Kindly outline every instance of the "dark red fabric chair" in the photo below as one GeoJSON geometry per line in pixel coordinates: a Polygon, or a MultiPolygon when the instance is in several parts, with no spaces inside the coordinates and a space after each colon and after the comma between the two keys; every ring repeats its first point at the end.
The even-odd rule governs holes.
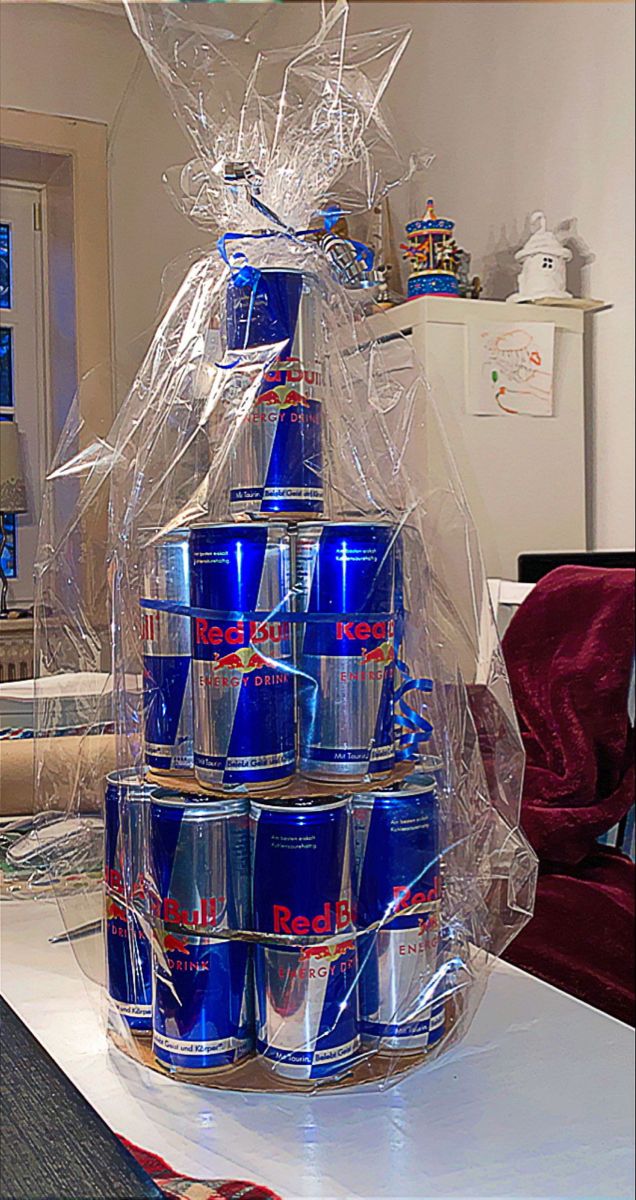
{"type": "Polygon", "coordinates": [[[541,861],[534,916],[503,957],[533,974],[624,1021],[634,1023],[634,863],[619,851],[598,844],[597,839],[620,821],[634,803],[634,736],[628,717],[628,693],[634,653],[634,571],[562,566],[542,579],[520,607],[504,636],[503,647],[527,758],[521,824],[541,861]]]}

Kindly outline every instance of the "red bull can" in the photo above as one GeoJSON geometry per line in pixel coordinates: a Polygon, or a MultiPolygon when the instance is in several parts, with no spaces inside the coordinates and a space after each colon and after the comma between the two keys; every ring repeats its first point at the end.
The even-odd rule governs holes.
{"type": "Polygon", "coordinates": [[[155,788],[150,802],[150,905],[153,921],[153,999],[152,1022],[153,1051],[158,1061],[169,1070],[197,1074],[230,1065],[247,1056],[253,1048],[251,953],[247,942],[222,935],[250,928],[248,801],[239,798],[202,802],[197,798],[155,788]]]}
{"type": "Polygon", "coordinates": [[[300,801],[287,805],[252,800],[250,808],[254,929],[267,936],[255,946],[256,1035],[257,1054],[279,1076],[299,1081],[332,1078],[350,1071],[358,1050],[357,954],[353,920],[351,816],[349,799],[341,797],[324,802],[300,801]]]}
{"type": "Polygon", "coordinates": [[[239,788],[251,791],[281,787],[295,769],[294,677],[290,622],[290,537],[285,525],[238,524],[197,527],[191,532],[190,557],[194,682],[194,770],[202,784],[227,790],[239,788]]]}
{"type": "Polygon", "coordinates": [[[394,729],[394,608],[396,528],[391,525],[356,522],[338,523],[327,522],[298,525],[295,577],[298,609],[307,615],[298,635],[299,758],[301,772],[320,778],[362,779],[367,775],[391,772],[395,762],[394,729]]]}
{"type": "Polygon", "coordinates": [[[179,614],[154,606],[154,602],[189,606],[189,576],[188,531],[178,530],[147,546],[142,553],[142,598],[141,611],[143,646],[143,681],[145,762],[153,769],[166,772],[191,768],[193,764],[193,732],[190,623],[188,615],[179,614]]]}
{"type": "Polygon", "coordinates": [[[257,396],[239,434],[230,469],[230,509],[234,515],[270,519],[275,516],[305,516],[323,512],[323,477],[321,415],[323,390],[320,309],[321,302],[316,279],[297,270],[252,269],[248,282],[232,279],[227,288],[227,343],[229,351],[278,346],[275,360],[265,372],[257,396]]]}
{"type": "Polygon", "coordinates": [[[116,1012],[127,1027],[135,1034],[149,1034],[151,1030],[151,956],[150,945],[138,914],[145,910],[146,896],[144,869],[144,849],[150,788],[141,782],[133,770],[113,772],[107,778],[104,814],[104,893],[107,990],[110,1008],[116,1012]]]}
{"type": "Polygon", "coordinates": [[[353,797],[353,818],[356,870],[357,917],[360,964],[360,1027],[363,1040],[379,1050],[395,1053],[420,1051],[437,1043],[445,1033],[445,1006],[436,974],[440,952],[441,890],[438,805],[434,778],[416,773],[404,784],[387,791],[361,793],[353,797]]]}

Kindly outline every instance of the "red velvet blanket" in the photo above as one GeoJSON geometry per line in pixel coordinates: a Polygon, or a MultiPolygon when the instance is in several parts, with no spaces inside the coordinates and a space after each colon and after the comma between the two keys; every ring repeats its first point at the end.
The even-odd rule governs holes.
{"type": "Polygon", "coordinates": [[[541,867],[535,916],[505,956],[536,974],[625,1020],[633,1020],[634,978],[634,865],[624,856],[597,846],[597,838],[618,822],[634,804],[634,737],[628,717],[627,699],[634,652],[634,571],[562,566],[540,581],[518,610],[505,635],[503,647],[527,757],[521,824],[539,856],[541,867]]]}

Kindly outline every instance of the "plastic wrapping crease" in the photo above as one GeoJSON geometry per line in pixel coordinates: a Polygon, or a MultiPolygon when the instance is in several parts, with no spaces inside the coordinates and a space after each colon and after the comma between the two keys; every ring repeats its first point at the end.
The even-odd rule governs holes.
{"type": "MultiPolygon", "coordinates": [[[[518,826],[524,759],[476,535],[431,393],[407,338],[380,338],[356,294],[338,283],[325,238],[305,235],[320,213],[364,211],[407,175],[381,103],[409,36],[402,28],[348,37],[346,4],[327,8],[314,39],[292,50],[256,50],[254,30],[243,36],[219,27],[217,15],[197,25],[173,5],[129,4],[129,20],[196,151],[193,163],[168,173],[168,184],[185,213],[219,238],[191,264],[168,306],[108,436],[91,437],[80,390],[48,476],[37,565],[36,668],[39,677],[111,670],[113,728],[104,726],[103,696],[87,697],[85,729],[72,757],[50,752],[57,714],[48,690],[36,698],[38,808],[80,816],[102,809],[106,762],[141,779],[148,764],[152,710],[167,699],[148,661],[148,623],[155,613],[198,627],[204,647],[194,648],[194,779],[187,736],[173,784],[191,810],[232,799],[240,829],[250,785],[238,758],[221,760],[204,722],[220,722],[222,681],[242,699],[268,680],[251,718],[281,744],[282,693],[299,694],[291,749],[281,783],[289,808],[256,807],[252,815],[252,868],[231,850],[246,876],[257,870],[262,813],[293,812],[293,798],[347,795],[341,884],[348,897],[347,917],[335,931],[310,922],[264,926],[248,879],[245,905],[223,900],[223,920],[203,922],[203,911],[167,913],[146,814],[141,827],[133,791],[116,796],[116,845],[107,864],[106,940],[116,932],[133,981],[147,975],[150,942],[155,962],[155,990],[185,1004],[175,963],[235,947],[271,962],[291,952],[303,963],[326,954],[332,975],[340,958],[351,966],[332,1023],[319,1032],[328,1050],[324,1075],[316,1069],[316,1045],[291,1040],[277,1058],[263,1051],[198,1078],[207,1085],[246,1088],[388,1085],[422,1061],[432,1061],[463,1037],[481,998],[491,963],[533,914],[536,861],[518,826]],[[361,921],[365,794],[413,771],[421,771],[432,841],[412,877],[401,879],[401,911],[427,944],[383,1019],[395,1040],[357,1037],[358,992],[368,987],[369,953],[397,925],[394,900],[373,920],[361,921]],[[244,549],[265,530],[276,586],[219,614],[218,602],[162,588],[157,555],[191,529],[189,569],[202,577],[209,529],[244,529],[244,549]],[[297,519],[347,530],[349,552],[367,562],[356,536],[386,539],[355,626],[330,598],[310,613],[306,561],[315,572],[316,532],[297,519]],[[391,743],[376,775],[379,759],[325,753],[334,726],[351,746],[355,724],[365,727],[365,706],[388,697],[391,743]],[[354,669],[318,648],[330,614],[368,643],[354,669]],[[299,355],[273,320],[270,287],[281,282],[298,305],[299,355]],[[267,428],[287,412],[288,443],[277,469],[294,486],[272,483],[275,453],[267,428]],[[334,1026],[346,1008],[354,1014],[349,1057],[334,1071],[334,1026]],[[442,1036],[399,1044],[404,1027],[421,1028],[439,1011],[442,1036]],[[391,560],[390,595],[379,615],[368,607],[391,560]],[[299,1070],[279,1070],[286,1054],[299,1070]]],[[[102,864],[53,879],[62,916],[69,929],[102,904],[102,864]]],[[[105,1004],[113,1037],[130,1054],[156,1067],[148,1042],[136,1036],[129,1008],[105,1004]]],[[[291,1030],[293,1012],[316,1003],[301,986],[278,992],[269,978],[264,1003],[291,1030]]],[[[93,943],[73,942],[80,965],[93,977],[104,971],[93,943]]],[[[108,387],[107,371],[84,380],[82,389],[108,387]]],[[[258,45],[267,41],[267,17],[258,21],[258,45]]],[[[189,887],[198,891],[193,859],[189,887]]]]}

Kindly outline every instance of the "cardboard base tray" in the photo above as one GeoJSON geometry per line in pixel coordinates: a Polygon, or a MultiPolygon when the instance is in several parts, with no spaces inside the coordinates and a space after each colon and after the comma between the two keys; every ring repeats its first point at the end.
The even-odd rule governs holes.
{"type": "Polygon", "coordinates": [[[113,1046],[127,1057],[143,1066],[178,1082],[214,1089],[270,1093],[284,1092],[301,1094],[330,1093],[344,1089],[397,1082],[401,1077],[415,1068],[434,1061],[448,1048],[454,1037],[460,1017],[461,997],[457,995],[446,1002],[446,1033],[430,1050],[396,1053],[377,1051],[363,1055],[348,1073],[335,1079],[298,1081],[284,1078],[276,1074],[265,1060],[253,1055],[232,1066],[203,1071],[169,1070],[154,1057],[150,1036],[123,1037],[115,1030],[109,1027],[108,1036],[113,1046]]]}
{"type": "Polygon", "coordinates": [[[241,796],[266,799],[276,802],[309,798],[332,797],[336,795],[346,795],[369,791],[383,791],[407,777],[413,770],[413,763],[408,761],[399,764],[389,773],[353,780],[344,776],[340,779],[320,780],[296,774],[278,788],[275,783],[270,783],[259,789],[242,787],[226,790],[206,785],[197,780],[192,770],[166,772],[148,769],[146,779],[148,783],[183,793],[223,799],[234,796],[241,796]]]}

